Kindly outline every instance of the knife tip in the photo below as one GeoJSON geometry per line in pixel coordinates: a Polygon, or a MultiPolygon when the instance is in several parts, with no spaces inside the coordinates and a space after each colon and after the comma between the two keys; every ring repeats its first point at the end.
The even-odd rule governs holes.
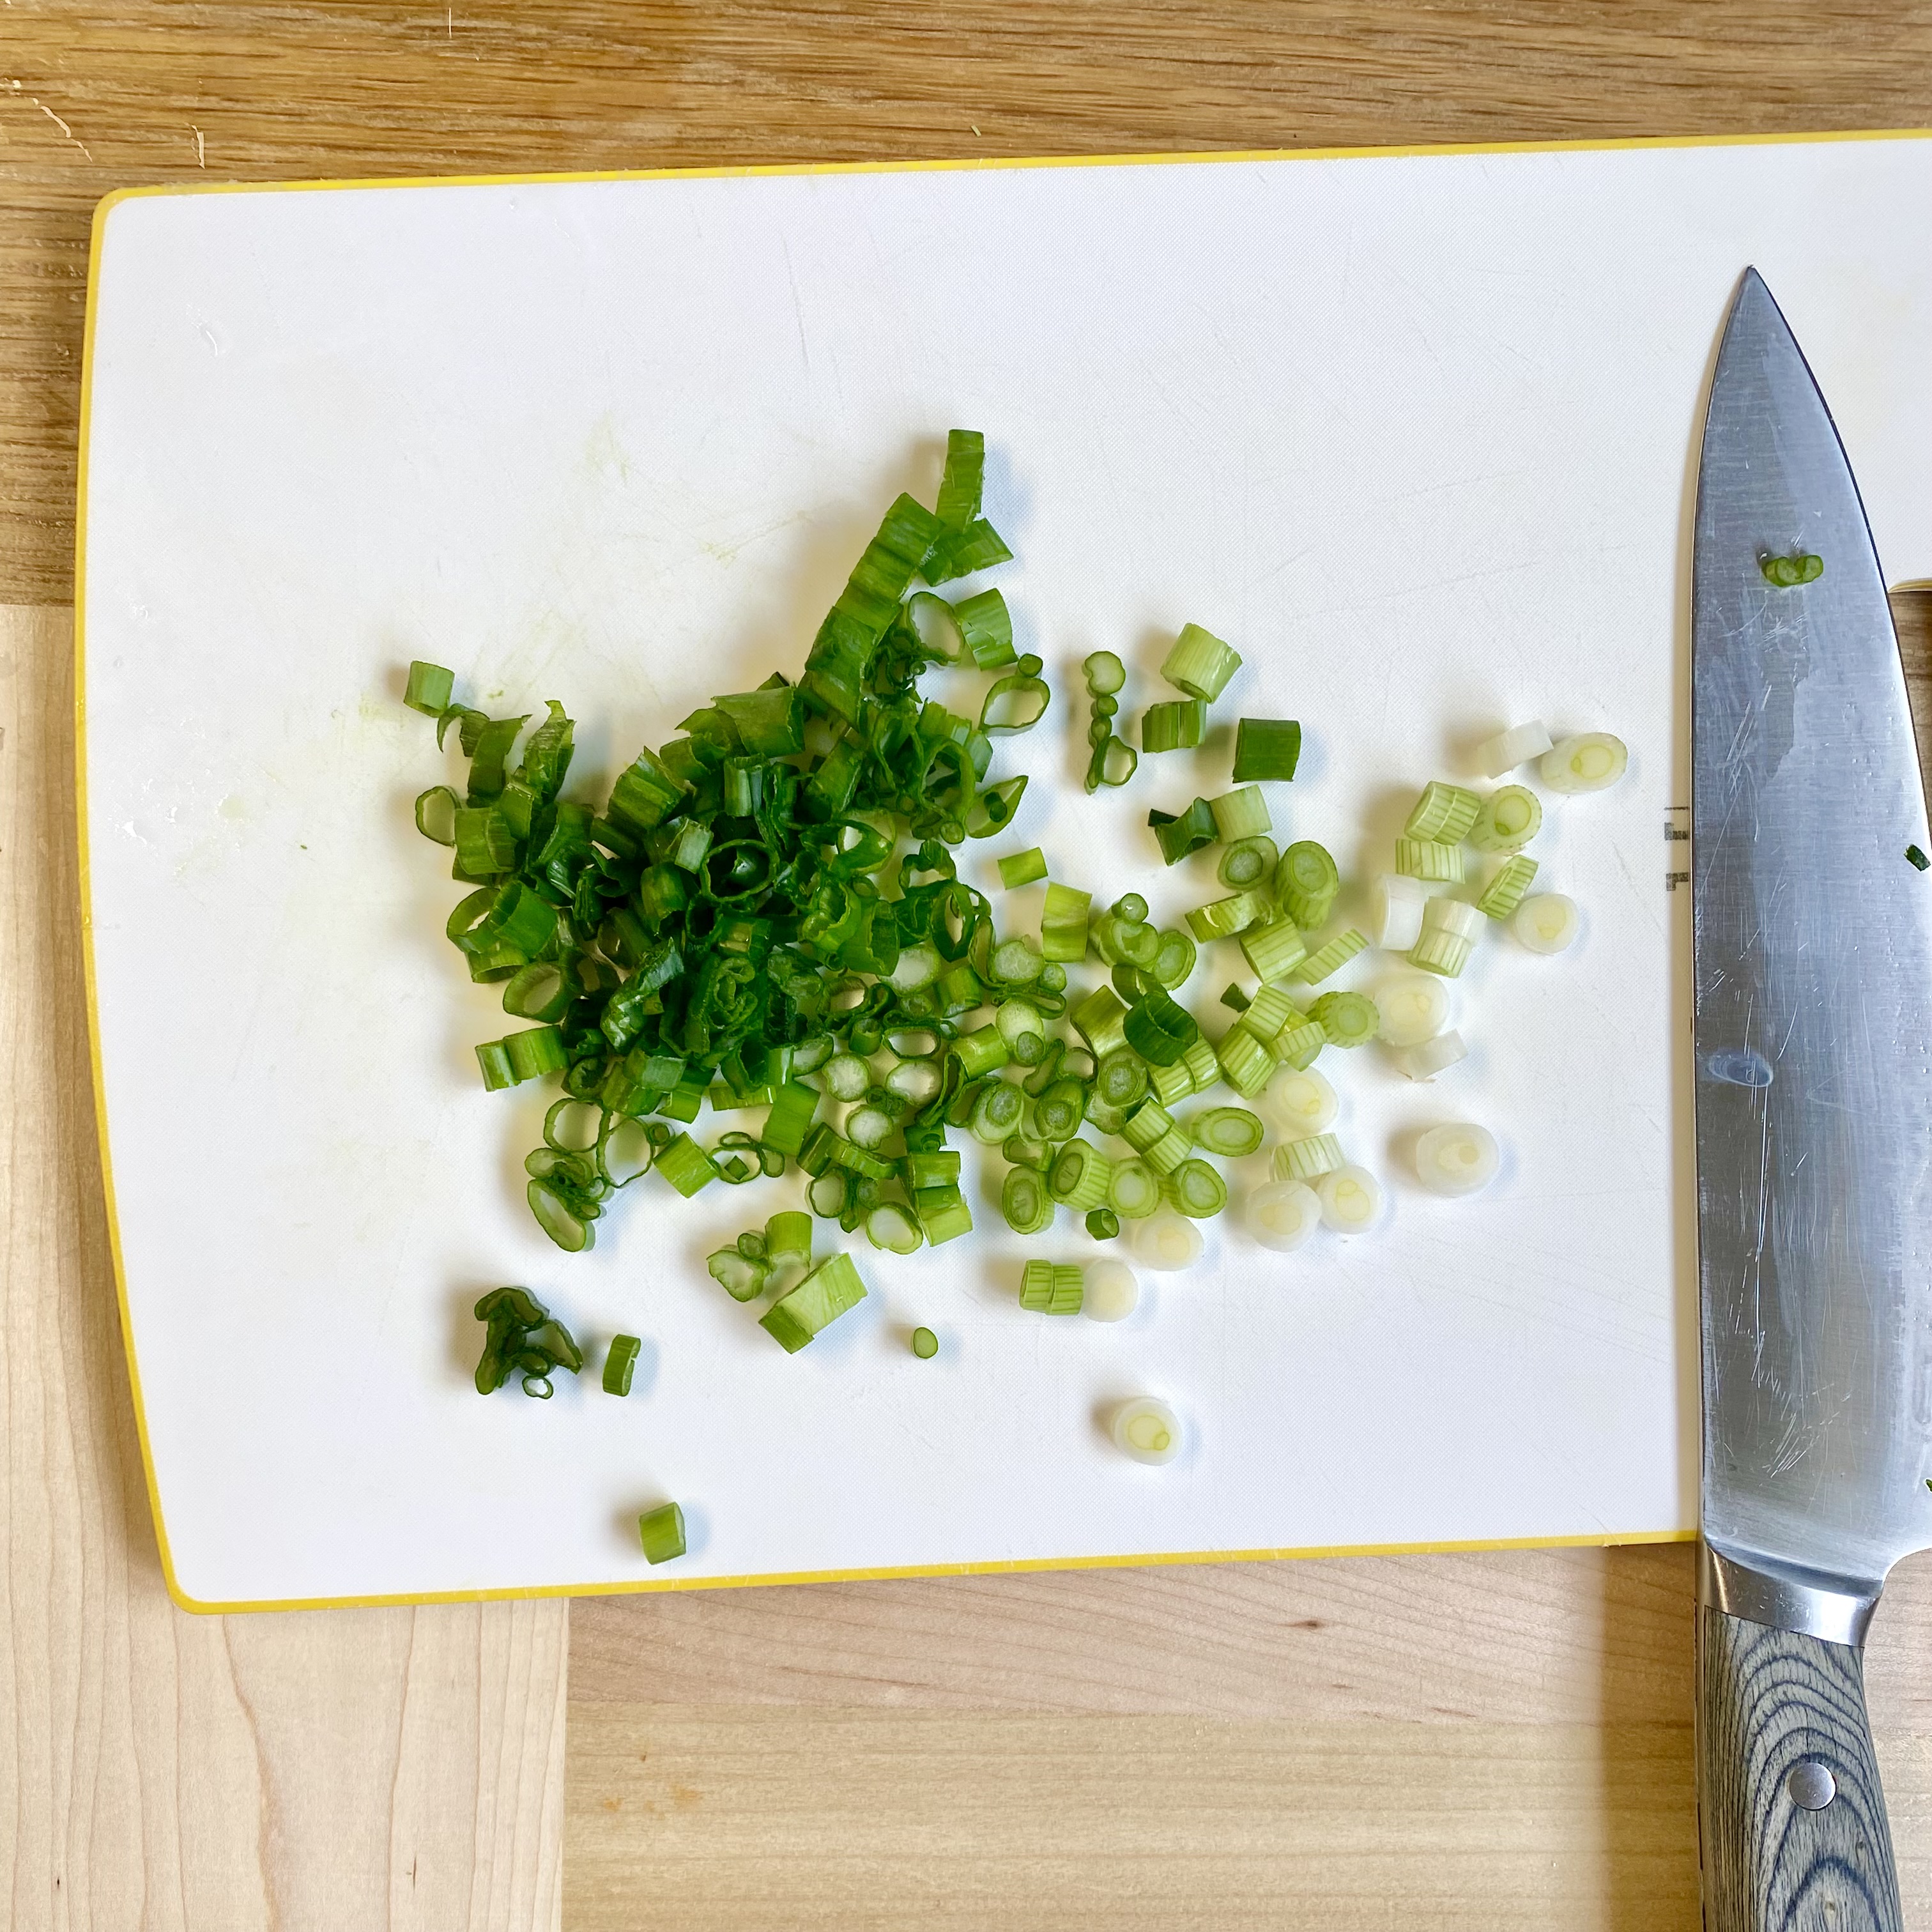
{"type": "Polygon", "coordinates": [[[1747,265],[1742,274],[1730,310],[1730,325],[1734,327],[1747,314],[1766,312],[1782,321],[1782,314],[1763,278],[1754,265],[1747,265]]]}

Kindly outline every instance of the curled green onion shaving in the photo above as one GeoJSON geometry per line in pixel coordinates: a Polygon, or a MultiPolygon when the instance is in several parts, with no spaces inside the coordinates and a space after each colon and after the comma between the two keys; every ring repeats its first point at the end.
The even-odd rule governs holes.
{"type": "Polygon", "coordinates": [[[955,608],[949,602],[927,590],[913,593],[904,606],[904,622],[917,640],[926,656],[934,662],[949,664],[958,662],[965,652],[966,644],[955,608]]]}
{"type": "Polygon", "coordinates": [[[1119,658],[1112,652],[1093,652],[1083,662],[1083,670],[1092,701],[1094,716],[1088,734],[1091,754],[1085,779],[1085,790],[1090,794],[1103,784],[1114,788],[1126,783],[1137,769],[1138,753],[1116,736],[1113,724],[1119,708],[1118,695],[1125,682],[1125,669],[1119,658]]]}
{"type": "Polygon", "coordinates": [[[568,1252],[583,1252],[595,1246],[594,1223],[601,1216],[611,1186],[599,1174],[596,1162],[577,1155],[561,1155],[550,1149],[539,1149],[526,1157],[526,1167],[532,1175],[526,1185],[526,1198],[535,1220],[556,1246],[568,1252]]]}
{"type": "Polygon", "coordinates": [[[987,788],[977,794],[964,821],[968,836],[976,838],[989,837],[1004,830],[1015,814],[1028,781],[1024,774],[987,788]]]}
{"type": "Polygon", "coordinates": [[[885,1203],[872,1210],[865,1223],[868,1240],[874,1248],[902,1256],[916,1252],[924,1244],[925,1236],[918,1222],[908,1209],[894,1203],[885,1203]]]}
{"type": "Polygon", "coordinates": [[[535,962],[518,970],[506,985],[502,997],[503,1010],[513,1016],[541,1022],[554,1022],[562,1018],[580,992],[568,967],[560,962],[535,962]]]}
{"type": "MultiPolygon", "coordinates": [[[[566,1096],[548,1108],[542,1129],[545,1149],[554,1155],[566,1156],[573,1160],[593,1151],[600,1131],[595,1120],[598,1112],[594,1103],[566,1096]],[[574,1135],[568,1132],[568,1125],[574,1123],[578,1131],[574,1135]]],[[[551,1162],[548,1160],[540,1160],[538,1167],[526,1167],[531,1172],[547,1172],[551,1162]]]]}
{"type": "Polygon", "coordinates": [[[1130,782],[1137,771],[1139,752],[1118,736],[1110,736],[1105,746],[1096,748],[1090,766],[1090,776],[1097,771],[1099,784],[1112,788],[1118,788],[1130,782]]]}
{"type": "Polygon", "coordinates": [[[552,1392],[550,1374],[560,1368],[574,1375],[582,1367],[582,1352],[568,1333],[525,1288],[502,1286],[483,1295],[475,1305],[476,1318],[486,1324],[486,1342],[475,1374],[477,1391],[488,1395],[502,1387],[513,1374],[520,1376],[525,1394],[546,1400],[552,1392]]]}
{"type": "Polygon", "coordinates": [[[734,1300],[745,1303],[755,1299],[764,1291],[772,1273],[768,1262],[762,1258],[747,1257],[736,1246],[714,1252],[707,1258],[707,1270],[734,1300]]]}
{"type": "Polygon", "coordinates": [[[1792,587],[1816,580],[1822,575],[1823,566],[1822,558],[1816,554],[1801,552],[1788,556],[1766,554],[1760,558],[1761,571],[1766,580],[1777,587],[1792,587]]]}
{"type": "Polygon", "coordinates": [[[1156,1067],[1172,1065],[1199,1037],[1199,1028],[1191,1016],[1165,992],[1156,988],[1128,1010],[1124,1024],[1125,1041],[1144,1061],[1156,1067]]]}
{"type": "Polygon", "coordinates": [[[415,802],[415,821],[418,832],[434,842],[450,848],[457,844],[456,818],[461,808],[455,792],[448,786],[440,785],[429,788],[418,795],[415,802]]]}
{"type": "Polygon", "coordinates": [[[1197,797],[1184,813],[1177,815],[1151,809],[1148,822],[1156,834],[1165,863],[1171,866],[1218,840],[1219,833],[1209,801],[1197,797]]]}
{"type": "Polygon", "coordinates": [[[1924,872],[1932,866],[1932,860],[1916,844],[1911,844],[1906,849],[1905,856],[1908,862],[1920,872],[1924,872]]]}
{"type": "Polygon", "coordinates": [[[1120,1233],[1120,1221],[1118,1214],[1109,1208],[1096,1208],[1089,1211],[1084,1217],[1084,1227],[1090,1237],[1098,1241],[1116,1238],[1120,1233]]]}
{"type": "Polygon", "coordinates": [[[1140,969],[1151,966],[1158,952],[1159,934],[1148,921],[1146,901],[1137,894],[1127,894],[1092,922],[1088,936],[1093,949],[1103,962],[1113,966],[1124,962],[1140,969]]]}
{"type": "Polygon", "coordinates": [[[1020,658],[1015,673],[997,680],[988,692],[980,714],[980,730],[988,734],[1010,735],[1030,728],[1043,716],[1050,702],[1051,688],[1040,674],[1042,660],[1031,653],[1020,658]]]}

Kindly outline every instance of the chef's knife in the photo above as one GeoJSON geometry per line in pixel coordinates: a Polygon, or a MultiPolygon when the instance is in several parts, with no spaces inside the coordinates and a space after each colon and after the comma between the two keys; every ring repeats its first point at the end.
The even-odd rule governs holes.
{"type": "Polygon", "coordinates": [[[1907,847],[1932,848],[1900,662],[1881,572],[1852,475],[1820,389],[1763,280],[1748,270],[1729,316],[1713,380],[1699,472],[1694,570],[1694,1048],[1704,1426],[1698,1665],[1698,1779],[1705,1919],[1708,1932],[1888,1932],[1901,1924],[1890,1840],[1864,1699],[1861,1646],[1892,1564],[1932,1540],[1928,1439],[1932,1438],[1932,880],[1907,862],[1907,847]],[[1822,561],[1816,580],[1777,586],[1762,564],[1799,553],[1822,561]]]}

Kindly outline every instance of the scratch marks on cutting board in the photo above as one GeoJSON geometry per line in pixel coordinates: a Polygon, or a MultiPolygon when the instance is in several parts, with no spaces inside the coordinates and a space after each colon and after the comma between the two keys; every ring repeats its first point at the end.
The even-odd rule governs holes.
{"type": "Polygon", "coordinates": [[[22,82],[17,79],[10,79],[8,85],[14,93],[22,94],[23,98],[58,128],[62,137],[91,162],[94,159],[86,144],[76,136],[69,124],[58,113],[34,95],[24,93],[22,82]]]}

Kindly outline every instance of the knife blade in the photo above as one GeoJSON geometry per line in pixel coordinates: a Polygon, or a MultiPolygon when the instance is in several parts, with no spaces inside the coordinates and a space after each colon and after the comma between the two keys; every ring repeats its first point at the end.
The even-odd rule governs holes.
{"type": "Polygon", "coordinates": [[[1717,1932],[1790,1927],[1891,1928],[1900,1924],[1889,1837],[1864,1710],[1860,1647],[1886,1576],[1898,1558],[1932,1540],[1932,1497],[1925,1484],[1932,1426],[1932,885],[1904,856],[1928,842],[1922,781],[1886,586],[1852,473],[1821,392],[1780,310],[1754,269],[1733,300],[1712,382],[1698,480],[1693,568],[1693,903],[1696,999],[1694,1039],[1703,1416],[1699,1676],[1699,1785],[1706,1926],[1717,1932]],[[1822,560],[1816,580],[1778,586],[1762,563],[1796,550],[1822,560]]]}

